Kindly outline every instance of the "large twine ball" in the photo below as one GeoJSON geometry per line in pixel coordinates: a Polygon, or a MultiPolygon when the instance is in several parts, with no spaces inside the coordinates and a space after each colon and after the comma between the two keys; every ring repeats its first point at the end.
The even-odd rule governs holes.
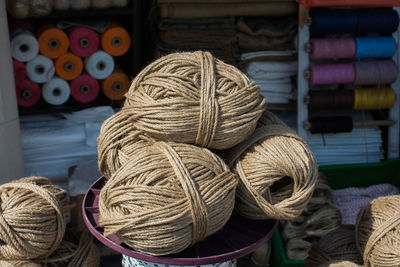
{"type": "Polygon", "coordinates": [[[115,158],[115,165],[112,169],[117,171],[107,171],[110,175],[107,182],[101,191],[99,201],[100,216],[99,221],[104,230],[104,236],[115,234],[127,245],[137,251],[156,256],[165,255],[179,252],[221,229],[229,219],[234,206],[234,200],[237,181],[235,176],[221,159],[207,149],[187,144],[157,141],[140,134],[140,132],[130,132],[126,135],[114,134],[112,124],[117,121],[122,132],[130,121],[126,120],[124,124],[122,119],[123,115],[117,113],[103,123],[99,144],[106,144],[106,138],[117,139],[116,143],[111,143],[111,148],[99,147],[99,151],[103,151],[104,158],[115,158]]]}
{"type": "MultiPolygon", "coordinates": [[[[317,244],[313,246],[309,253],[309,257],[307,260],[307,266],[311,267],[320,266],[331,266],[332,263],[335,262],[339,264],[338,262],[349,261],[355,264],[363,264],[363,261],[361,255],[357,249],[355,241],[355,230],[354,225],[342,225],[337,229],[321,237],[317,244]]],[[[344,265],[336,265],[339,266],[346,266],[344,265]]]]}
{"type": "Polygon", "coordinates": [[[265,219],[291,220],[299,216],[307,205],[313,193],[318,177],[318,167],[313,155],[305,141],[270,112],[265,111],[255,132],[245,141],[228,152],[227,156],[234,171],[239,178],[239,182],[237,191],[236,210],[244,216],[254,220],[265,219]]]}
{"type": "Polygon", "coordinates": [[[372,266],[376,267],[391,266],[400,266],[400,195],[380,197],[375,199],[361,209],[357,216],[356,229],[356,242],[359,252],[363,255],[364,263],[366,267],[372,266]]]}
{"type": "Polygon", "coordinates": [[[53,185],[48,179],[41,177],[28,177],[0,185],[0,199],[1,203],[0,228],[0,258],[8,260],[22,260],[48,256],[56,249],[61,242],[65,231],[66,221],[70,207],[68,204],[68,197],[65,191],[53,185]]]}
{"type": "Polygon", "coordinates": [[[364,265],[360,265],[350,261],[336,261],[332,262],[320,265],[317,267],[361,267],[364,265]]]}
{"type": "Polygon", "coordinates": [[[126,99],[122,111],[136,120],[135,126],[139,129],[160,140],[194,144],[215,149],[227,149],[245,140],[255,129],[257,122],[265,108],[265,99],[260,94],[260,88],[255,83],[250,81],[240,70],[215,58],[208,52],[196,51],[198,52],[173,53],[159,59],[150,64],[137,75],[126,95],[126,99]]]}

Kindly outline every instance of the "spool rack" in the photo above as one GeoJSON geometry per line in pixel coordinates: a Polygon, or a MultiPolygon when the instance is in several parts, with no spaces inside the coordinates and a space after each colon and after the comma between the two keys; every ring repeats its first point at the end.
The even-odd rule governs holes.
{"type": "MultiPolygon", "coordinates": [[[[305,49],[310,40],[310,23],[306,22],[311,20],[306,10],[316,6],[331,7],[392,7],[400,16],[400,7],[395,7],[392,5],[400,6],[400,1],[362,1],[358,0],[348,1],[340,1],[336,0],[330,1],[308,0],[299,0],[299,18],[298,41],[298,68],[297,91],[297,127],[299,135],[306,140],[312,134],[305,129],[304,124],[308,121],[309,115],[308,107],[304,100],[307,97],[309,89],[309,83],[305,76],[305,74],[308,69],[310,61],[309,56],[305,49]]],[[[395,158],[399,157],[399,146],[400,130],[399,126],[400,108],[400,75],[398,75],[397,80],[391,85],[396,95],[396,100],[394,105],[389,111],[389,120],[395,121],[394,126],[388,126],[387,153],[387,158],[395,158]]],[[[392,59],[399,67],[400,61],[399,49],[400,33],[399,28],[392,35],[396,41],[396,52],[392,59]]]]}

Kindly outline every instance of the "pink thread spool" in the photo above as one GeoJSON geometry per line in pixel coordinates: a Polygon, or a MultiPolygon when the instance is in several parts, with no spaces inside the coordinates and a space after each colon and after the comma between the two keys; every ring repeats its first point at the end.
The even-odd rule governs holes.
{"type": "Polygon", "coordinates": [[[311,47],[307,50],[310,50],[310,59],[337,59],[350,58],[354,57],[356,50],[356,46],[355,42],[353,38],[314,38],[310,40],[310,45],[311,47]]]}
{"type": "Polygon", "coordinates": [[[392,60],[371,60],[369,61],[361,61],[355,62],[355,84],[364,85],[371,85],[378,84],[376,85],[386,84],[390,84],[395,82],[397,78],[398,70],[396,63],[392,60]]]}
{"type": "Polygon", "coordinates": [[[310,68],[311,75],[310,80],[310,85],[336,84],[344,84],[353,83],[355,79],[355,68],[353,63],[343,63],[339,64],[328,64],[312,65],[310,68]]]}

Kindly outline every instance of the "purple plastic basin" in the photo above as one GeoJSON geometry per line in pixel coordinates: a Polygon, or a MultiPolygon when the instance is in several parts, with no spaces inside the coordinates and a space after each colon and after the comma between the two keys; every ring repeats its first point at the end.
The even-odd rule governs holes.
{"type": "Polygon", "coordinates": [[[233,212],[231,217],[223,228],[216,233],[177,254],[159,257],[153,256],[136,251],[127,246],[115,235],[107,237],[103,235],[103,229],[99,224],[99,213],[98,204],[100,192],[106,181],[105,177],[100,177],[88,190],[84,198],[82,207],[84,222],[93,235],[102,243],[112,249],[122,254],[141,260],[154,263],[177,265],[198,265],[213,264],[227,261],[241,257],[250,253],[255,250],[265,242],[271,238],[278,224],[277,220],[249,220],[233,212]]]}

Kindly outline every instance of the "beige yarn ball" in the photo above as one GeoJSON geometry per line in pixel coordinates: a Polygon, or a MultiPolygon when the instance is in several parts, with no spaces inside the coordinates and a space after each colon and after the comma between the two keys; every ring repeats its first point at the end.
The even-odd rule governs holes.
{"type": "MultiPolygon", "coordinates": [[[[105,172],[110,174],[108,181],[102,189],[99,201],[100,216],[99,221],[104,228],[104,236],[115,234],[127,245],[138,251],[157,256],[170,254],[179,252],[221,229],[229,218],[233,209],[237,180],[235,176],[221,159],[207,149],[187,144],[157,141],[139,134],[123,135],[118,134],[118,139],[113,134],[113,127],[109,126],[114,121],[122,122],[120,114],[115,114],[103,125],[99,144],[107,144],[106,139],[118,140],[117,143],[110,142],[111,149],[99,148],[107,158],[115,158],[115,167],[105,172]]],[[[110,159],[104,166],[104,170],[112,164],[110,159]]],[[[120,129],[124,129],[123,123],[120,129]]]]}
{"type": "Polygon", "coordinates": [[[265,111],[256,130],[250,138],[227,153],[230,164],[239,178],[236,205],[236,210],[242,215],[251,219],[267,219],[290,220],[299,216],[307,205],[312,196],[318,177],[318,167],[313,155],[305,141],[301,138],[274,115],[270,112],[265,111]]]}
{"type": "MultiPolygon", "coordinates": [[[[339,262],[348,261],[352,262],[356,264],[362,264],[363,262],[362,258],[356,247],[355,238],[355,229],[353,225],[341,225],[339,228],[327,234],[320,239],[317,244],[313,246],[309,253],[309,257],[307,260],[307,266],[311,267],[320,266],[329,266],[334,262],[339,262]]],[[[346,266],[344,265],[337,265],[340,266],[346,266]]]]}
{"type": "Polygon", "coordinates": [[[122,111],[136,121],[136,127],[140,130],[145,132],[151,136],[160,140],[194,144],[215,149],[227,149],[245,140],[255,129],[257,122],[265,108],[265,99],[260,94],[260,87],[251,82],[240,70],[215,58],[208,52],[196,51],[198,52],[173,53],[159,59],[150,64],[137,75],[126,95],[126,99],[122,111]]]}
{"type": "Polygon", "coordinates": [[[372,266],[376,267],[391,266],[400,266],[400,195],[394,195],[392,196],[380,197],[372,201],[361,209],[357,217],[356,228],[356,242],[359,252],[363,255],[364,263],[366,267],[372,266]]]}
{"type": "Polygon", "coordinates": [[[28,177],[0,185],[0,207],[1,211],[0,220],[0,239],[3,243],[0,247],[0,258],[10,260],[18,260],[31,259],[39,257],[45,257],[51,254],[61,242],[65,231],[66,223],[66,219],[69,209],[67,192],[53,185],[48,179],[41,177],[28,177]]]}

